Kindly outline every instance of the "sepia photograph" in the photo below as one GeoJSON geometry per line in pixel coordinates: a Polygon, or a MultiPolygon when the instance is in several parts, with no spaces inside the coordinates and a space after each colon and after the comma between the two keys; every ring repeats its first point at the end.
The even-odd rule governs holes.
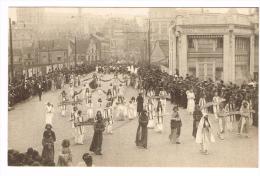
{"type": "Polygon", "coordinates": [[[253,7],[150,7],[96,7],[16,6],[8,7],[8,33],[8,85],[8,138],[7,163],[9,167],[17,166],[64,167],[157,167],[250,168],[258,168],[258,142],[258,81],[259,59],[259,7],[253,7]]]}

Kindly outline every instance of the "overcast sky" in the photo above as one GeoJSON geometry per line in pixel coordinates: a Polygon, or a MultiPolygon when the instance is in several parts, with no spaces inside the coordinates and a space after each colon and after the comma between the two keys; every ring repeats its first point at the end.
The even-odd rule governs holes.
{"type": "MultiPolygon", "coordinates": [[[[139,16],[139,15],[143,16],[147,16],[148,14],[149,8],[83,8],[82,11],[82,13],[89,13],[101,15],[105,15],[120,16],[120,15],[127,16],[139,16]]],[[[77,13],[77,8],[45,8],[46,13],[47,12],[64,13],[77,13]]],[[[228,8],[206,8],[211,12],[222,13],[227,11],[228,8]]],[[[9,15],[14,21],[16,18],[16,8],[9,8],[9,15]]],[[[244,14],[248,14],[248,8],[237,8],[238,12],[244,14]]]]}

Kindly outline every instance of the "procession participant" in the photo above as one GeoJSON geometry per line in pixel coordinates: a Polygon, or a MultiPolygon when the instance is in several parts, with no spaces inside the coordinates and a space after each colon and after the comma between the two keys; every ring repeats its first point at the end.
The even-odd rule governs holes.
{"type": "Polygon", "coordinates": [[[45,122],[47,124],[53,125],[52,124],[54,114],[54,110],[53,106],[49,101],[46,106],[45,122]]]}
{"type": "Polygon", "coordinates": [[[107,101],[112,101],[112,94],[111,89],[108,89],[107,96],[107,101]]]}
{"type": "Polygon", "coordinates": [[[43,148],[42,153],[42,163],[45,165],[47,165],[51,163],[54,163],[54,143],[56,140],[55,132],[52,129],[52,125],[48,124],[46,124],[44,133],[43,134],[42,144],[43,148]]]}
{"type": "Polygon", "coordinates": [[[76,118],[78,111],[78,110],[77,106],[74,106],[71,112],[70,119],[70,120],[72,124],[72,128],[75,128],[74,122],[76,118]]]}
{"type": "Polygon", "coordinates": [[[190,116],[191,115],[192,115],[194,111],[195,105],[195,100],[194,102],[195,96],[195,95],[193,91],[193,89],[189,89],[191,90],[187,90],[186,93],[188,102],[187,106],[187,110],[190,116]]]}
{"type": "Polygon", "coordinates": [[[57,167],[58,166],[72,166],[72,153],[70,147],[70,141],[66,139],[65,138],[62,142],[61,147],[62,145],[62,150],[58,157],[57,167]]]}
{"type": "Polygon", "coordinates": [[[149,120],[148,125],[147,127],[152,129],[152,127],[153,129],[155,125],[154,122],[154,106],[152,102],[152,100],[150,97],[148,100],[147,107],[148,108],[146,108],[148,112],[148,116],[149,120]]]}
{"type": "Polygon", "coordinates": [[[250,127],[249,122],[250,115],[249,104],[247,102],[243,102],[243,103],[240,109],[241,117],[238,124],[238,134],[240,135],[244,135],[245,137],[249,137],[248,132],[249,134],[249,125],[250,127]]]}
{"type": "Polygon", "coordinates": [[[178,107],[176,106],[173,107],[173,112],[170,124],[171,130],[171,134],[169,136],[170,142],[173,143],[180,144],[180,138],[179,140],[180,136],[182,123],[178,110],[178,107]]]}
{"type": "Polygon", "coordinates": [[[143,111],[143,107],[144,99],[142,96],[142,93],[139,93],[138,97],[136,98],[137,104],[137,111],[139,117],[142,111],[143,111]]]}
{"type": "Polygon", "coordinates": [[[204,108],[204,107],[206,104],[207,103],[205,98],[205,94],[203,92],[199,100],[199,108],[200,108],[202,113],[205,114],[209,113],[207,112],[207,108],[204,108]]]}
{"type": "Polygon", "coordinates": [[[98,111],[96,117],[97,120],[94,125],[94,134],[92,140],[91,146],[90,147],[90,151],[94,152],[97,155],[102,155],[101,150],[102,152],[103,131],[104,133],[105,127],[105,126],[102,115],[100,111],[98,111]]]}
{"type": "Polygon", "coordinates": [[[214,105],[213,106],[213,112],[216,120],[217,118],[218,120],[218,115],[217,114],[219,110],[220,97],[218,96],[218,92],[215,92],[214,96],[212,102],[213,100],[214,105]]]}
{"type": "Polygon", "coordinates": [[[125,114],[125,110],[127,112],[125,108],[124,107],[124,103],[120,101],[118,97],[116,104],[116,111],[115,112],[116,116],[115,114],[116,119],[120,121],[124,121],[126,117],[125,114]]]}
{"type": "Polygon", "coordinates": [[[88,87],[86,87],[86,88],[83,95],[84,97],[85,103],[87,104],[91,96],[90,94],[91,94],[88,87]]]}
{"type": "Polygon", "coordinates": [[[201,149],[200,150],[202,153],[207,155],[208,154],[209,146],[210,142],[214,143],[215,141],[215,139],[212,133],[212,126],[208,118],[208,116],[206,113],[201,119],[198,126],[196,137],[196,143],[199,143],[201,145],[201,149]]]}
{"type": "Polygon", "coordinates": [[[192,135],[196,140],[196,136],[199,123],[203,115],[203,114],[199,106],[200,105],[196,105],[195,107],[195,111],[193,113],[193,128],[192,135]]]}
{"type": "Polygon", "coordinates": [[[121,103],[123,102],[124,93],[123,89],[122,84],[120,84],[118,90],[118,98],[121,103]]]}
{"type": "Polygon", "coordinates": [[[62,103],[61,108],[61,114],[64,118],[66,114],[66,104],[64,104],[66,101],[66,93],[64,89],[61,93],[61,105],[62,103]]]}
{"type": "Polygon", "coordinates": [[[82,124],[81,124],[83,121],[82,112],[83,111],[79,110],[76,115],[74,122],[75,130],[75,135],[74,139],[75,137],[75,142],[76,144],[80,144],[83,145],[84,136],[83,131],[82,124]]]}
{"type": "Polygon", "coordinates": [[[91,100],[90,99],[87,105],[87,117],[90,119],[94,119],[94,110],[93,105],[91,100]]]}
{"type": "MultiPolygon", "coordinates": [[[[232,131],[233,129],[234,124],[235,120],[235,116],[233,115],[228,115],[226,118],[226,124],[227,130],[232,131]]],[[[226,104],[224,109],[226,113],[229,113],[235,111],[235,106],[232,99],[229,99],[228,103],[226,104]]]]}
{"type": "Polygon", "coordinates": [[[117,90],[118,92],[117,87],[116,85],[113,85],[112,92],[113,97],[115,98],[116,97],[117,99],[117,90]]]}
{"type": "Polygon", "coordinates": [[[163,130],[163,109],[162,104],[159,98],[158,101],[156,109],[157,120],[156,127],[155,131],[161,133],[163,130]]]}
{"type": "Polygon", "coordinates": [[[74,92],[74,87],[72,83],[71,82],[69,89],[69,94],[71,99],[73,100],[74,92]]]}
{"type": "Polygon", "coordinates": [[[159,96],[162,96],[162,98],[160,98],[163,108],[163,114],[167,113],[166,112],[166,107],[167,103],[165,95],[166,97],[167,95],[167,93],[164,88],[160,91],[159,96]]]}
{"type": "Polygon", "coordinates": [[[147,143],[148,131],[147,127],[148,123],[148,119],[147,112],[146,110],[143,110],[139,118],[139,124],[137,130],[136,139],[135,144],[136,142],[136,146],[142,147],[146,149],[147,149],[147,143]]]}
{"type": "Polygon", "coordinates": [[[113,132],[113,124],[114,122],[112,113],[112,109],[111,102],[108,102],[105,109],[104,110],[104,117],[107,121],[106,130],[107,134],[112,134],[113,132]]]}
{"type": "Polygon", "coordinates": [[[42,90],[42,84],[40,83],[37,84],[37,89],[39,100],[40,102],[41,100],[43,88],[42,90]]]}
{"type": "Polygon", "coordinates": [[[218,116],[218,123],[219,129],[218,134],[217,132],[219,138],[222,140],[224,140],[224,136],[226,124],[226,119],[227,113],[225,112],[224,105],[225,104],[221,103],[219,105],[219,109],[217,114],[218,116]]]}

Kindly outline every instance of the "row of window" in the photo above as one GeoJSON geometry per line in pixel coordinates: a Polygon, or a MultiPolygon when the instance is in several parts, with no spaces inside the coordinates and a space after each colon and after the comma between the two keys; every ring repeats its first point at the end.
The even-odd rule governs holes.
{"type": "Polygon", "coordinates": [[[200,39],[188,38],[188,48],[214,48],[212,47],[219,48],[223,48],[223,38],[207,39],[208,38],[204,39],[206,38],[200,39]],[[217,46],[214,46],[215,45],[217,46]]]}

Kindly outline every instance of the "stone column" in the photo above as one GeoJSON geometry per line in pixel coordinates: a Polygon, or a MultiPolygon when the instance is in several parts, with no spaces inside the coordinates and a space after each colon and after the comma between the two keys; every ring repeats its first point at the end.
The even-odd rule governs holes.
{"type": "Polygon", "coordinates": [[[170,27],[169,32],[169,73],[170,75],[174,75],[176,72],[176,38],[175,31],[173,27],[170,27]]]}
{"type": "Polygon", "coordinates": [[[254,64],[255,58],[254,59],[255,50],[255,45],[254,47],[255,43],[255,37],[253,33],[250,37],[250,65],[249,69],[251,77],[253,78],[254,74],[254,68],[255,62],[254,64]]]}
{"type": "Polygon", "coordinates": [[[187,73],[187,35],[185,35],[181,34],[179,38],[181,43],[180,43],[179,47],[180,45],[179,60],[179,70],[180,76],[181,76],[185,77],[187,73]]]}
{"type": "Polygon", "coordinates": [[[223,67],[224,81],[225,83],[230,81],[234,82],[235,80],[235,37],[233,33],[233,31],[229,31],[229,33],[224,35],[223,40],[223,67]]]}

